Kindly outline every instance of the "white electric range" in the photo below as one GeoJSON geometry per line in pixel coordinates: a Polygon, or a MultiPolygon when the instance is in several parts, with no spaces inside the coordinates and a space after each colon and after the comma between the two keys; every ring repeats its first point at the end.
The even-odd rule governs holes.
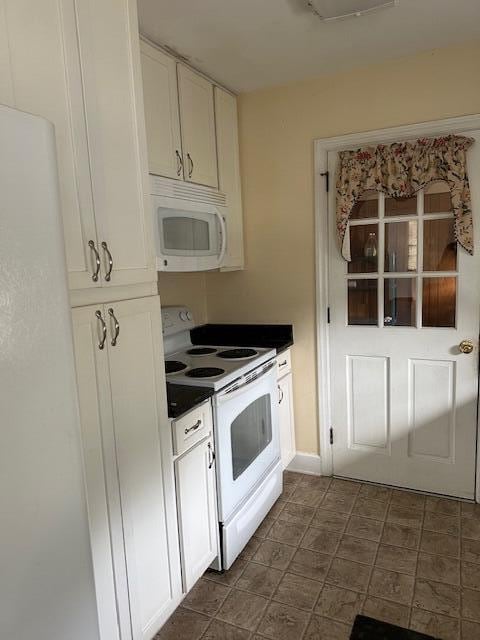
{"type": "Polygon", "coordinates": [[[162,312],[166,377],[168,382],[194,386],[206,386],[214,390],[212,401],[213,407],[218,507],[221,546],[220,561],[214,568],[224,570],[229,568],[247,543],[282,491],[282,470],[280,458],[276,353],[275,349],[202,345],[192,345],[189,331],[195,327],[191,312],[185,307],[163,307],[162,312]]]}

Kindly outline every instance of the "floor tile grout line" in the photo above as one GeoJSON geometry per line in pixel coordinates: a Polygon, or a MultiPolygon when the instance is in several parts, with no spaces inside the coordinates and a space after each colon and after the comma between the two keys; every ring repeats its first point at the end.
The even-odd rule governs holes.
{"type": "Polygon", "coordinates": [[[416,562],[415,563],[414,581],[412,597],[408,621],[408,627],[410,630],[412,621],[413,609],[413,605],[415,598],[415,594],[417,585],[418,571],[418,566],[421,550],[421,540],[422,542],[424,528],[423,527],[425,516],[422,521],[422,525],[420,529],[420,533],[419,546],[417,550],[416,562]]]}
{"type": "Polygon", "coordinates": [[[390,491],[389,498],[387,501],[387,506],[385,516],[385,518],[382,523],[382,527],[379,538],[375,555],[372,565],[368,581],[366,588],[366,592],[361,608],[362,613],[364,613],[365,605],[366,601],[369,596],[370,587],[373,574],[376,564],[383,534],[385,528],[386,520],[390,506],[393,493],[390,491]]]}

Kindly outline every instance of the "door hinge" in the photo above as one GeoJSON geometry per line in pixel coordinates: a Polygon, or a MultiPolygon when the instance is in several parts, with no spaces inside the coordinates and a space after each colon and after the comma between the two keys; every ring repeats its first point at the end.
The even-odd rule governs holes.
{"type": "Polygon", "coordinates": [[[327,307],[327,323],[330,323],[331,321],[330,307],[327,307]]]}
{"type": "Polygon", "coordinates": [[[325,177],[325,185],[326,191],[328,194],[329,190],[329,171],[326,171],[319,174],[323,177],[325,177]]]}
{"type": "Polygon", "coordinates": [[[333,445],[334,441],[333,432],[333,427],[330,427],[329,433],[330,437],[330,445],[333,445]]]}

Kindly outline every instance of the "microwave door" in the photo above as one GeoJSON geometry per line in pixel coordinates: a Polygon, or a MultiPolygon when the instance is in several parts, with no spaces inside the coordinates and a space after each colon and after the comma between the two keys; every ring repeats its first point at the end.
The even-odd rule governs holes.
{"type": "Polygon", "coordinates": [[[157,266],[158,270],[181,271],[193,271],[213,269],[217,268],[221,265],[225,251],[225,225],[222,217],[215,207],[210,207],[201,211],[158,206],[156,210],[157,260],[157,266]]]}

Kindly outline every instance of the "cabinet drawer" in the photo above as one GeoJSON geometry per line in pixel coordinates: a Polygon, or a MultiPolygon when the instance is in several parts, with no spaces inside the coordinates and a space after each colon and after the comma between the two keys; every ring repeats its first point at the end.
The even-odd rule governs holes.
{"type": "Polygon", "coordinates": [[[207,401],[181,418],[172,422],[173,449],[175,455],[180,455],[212,432],[212,423],[211,406],[210,401],[207,401]]]}
{"type": "Polygon", "coordinates": [[[288,349],[277,356],[277,374],[278,378],[280,378],[287,374],[291,371],[291,351],[292,350],[288,349]]]}

